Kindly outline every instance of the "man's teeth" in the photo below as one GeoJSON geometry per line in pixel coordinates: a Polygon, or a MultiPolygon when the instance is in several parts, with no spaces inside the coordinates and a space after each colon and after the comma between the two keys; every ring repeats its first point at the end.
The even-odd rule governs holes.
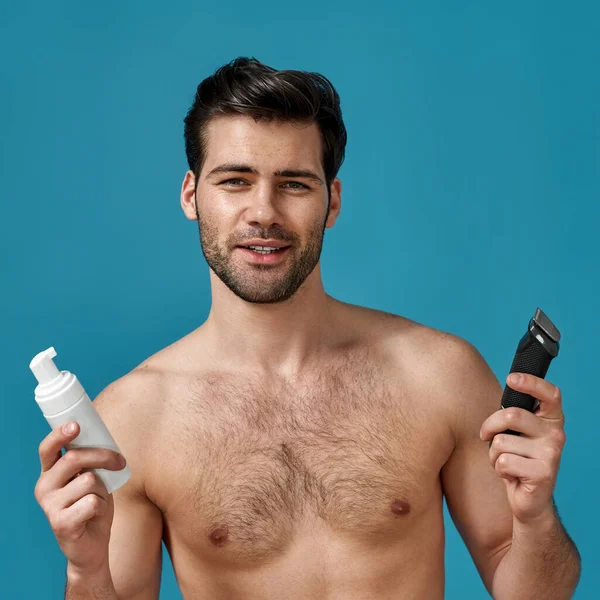
{"type": "Polygon", "coordinates": [[[278,248],[266,247],[256,246],[249,246],[248,248],[256,252],[263,254],[270,254],[280,249],[278,248]]]}

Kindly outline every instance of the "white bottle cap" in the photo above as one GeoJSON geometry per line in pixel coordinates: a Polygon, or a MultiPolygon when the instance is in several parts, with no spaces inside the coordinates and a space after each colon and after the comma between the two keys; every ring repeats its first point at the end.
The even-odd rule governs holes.
{"type": "Polygon", "coordinates": [[[53,347],[50,348],[37,354],[30,363],[30,368],[40,384],[45,384],[50,382],[61,374],[52,359],[58,355],[53,347]]]}
{"type": "Polygon", "coordinates": [[[53,359],[57,354],[53,346],[35,355],[30,364],[30,368],[40,384],[35,388],[35,399],[46,417],[52,417],[76,404],[85,393],[77,377],[68,371],[59,371],[54,363],[53,359]]]}

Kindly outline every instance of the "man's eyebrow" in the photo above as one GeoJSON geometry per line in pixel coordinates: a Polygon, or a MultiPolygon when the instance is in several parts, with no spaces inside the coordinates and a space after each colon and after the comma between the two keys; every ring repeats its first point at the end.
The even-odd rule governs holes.
{"type": "Polygon", "coordinates": [[[319,183],[324,183],[321,178],[315,172],[308,170],[286,169],[284,170],[276,171],[273,175],[280,177],[305,178],[313,180],[319,183]]]}
{"type": "MultiPolygon", "coordinates": [[[[225,163],[211,170],[206,176],[206,178],[219,174],[236,172],[234,173],[245,173],[258,174],[257,170],[248,165],[233,163],[225,163]]],[[[274,172],[274,175],[278,177],[284,177],[303,178],[310,179],[322,184],[323,180],[314,171],[303,169],[285,169],[274,172]]]]}
{"type": "Polygon", "coordinates": [[[257,171],[251,167],[247,165],[231,163],[227,163],[216,167],[209,172],[206,176],[207,179],[214,175],[222,173],[237,172],[250,173],[257,174],[257,171]]]}

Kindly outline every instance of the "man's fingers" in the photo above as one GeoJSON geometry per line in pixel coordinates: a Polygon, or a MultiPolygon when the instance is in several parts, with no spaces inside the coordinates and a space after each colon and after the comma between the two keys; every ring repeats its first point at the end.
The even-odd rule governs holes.
{"type": "Polygon", "coordinates": [[[73,422],[60,427],[53,429],[51,433],[46,436],[39,446],[39,456],[41,465],[42,473],[48,471],[61,457],[61,450],[77,436],[79,432],[79,427],[77,423],[73,422]],[[72,431],[67,432],[70,425],[74,427],[72,431]]]}
{"type": "Polygon", "coordinates": [[[528,394],[535,398],[539,401],[539,406],[536,411],[536,415],[549,419],[561,420],[564,423],[564,414],[562,408],[562,394],[560,388],[546,380],[529,374],[519,373],[512,373],[507,378],[508,385],[514,390],[528,394]],[[514,375],[519,376],[519,381],[513,381],[514,375]]]}
{"type": "Polygon", "coordinates": [[[510,479],[514,478],[518,478],[522,484],[548,484],[552,479],[552,474],[547,465],[542,461],[538,459],[532,459],[508,453],[503,453],[497,458],[494,468],[497,474],[501,477],[510,479]]]}
{"type": "Polygon", "coordinates": [[[125,465],[125,460],[123,456],[112,450],[101,448],[74,448],[66,452],[56,463],[52,470],[43,475],[45,480],[44,485],[48,490],[52,490],[64,487],[69,483],[72,478],[85,469],[102,468],[115,471],[122,469],[125,465]]]}
{"type": "Polygon", "coordinates": [[[496,461],[501,454],[506,453],[513,454],[527,458],[538,458],[540,454],[536,440],[522,436],[517,436],[509,434],[500,433],[495,435],[491,443],[489,453],[489,457],[492,467],[495,467],[496,461]]]}
{"type": "Polygon", "coordinates": [[[483,424],[480,431],[480,436],[482,440],[490,440],[497,434],[508,430],[517,431],[529,437],[539,437],[544,433],[544,429],[542,420],[532,413],[524,409],[516,407],[510,407],[505,409],[501,409],[489,416],[483,424]]]}
{"type": "Polygon", "coordinates": [[[57,492],[55,497],[56,509],[60,510],[68,508],[85,496],[89,494],[94,494],[108,502],[108,493],[106,487],[98,477],[90,470],[76,477],[63,488],[57,492]]]}
{"type": "Polygon", "coordinates": [[[50,521],[53,530],[58,539],[67,539],[74,540],[79,538],[85,530],[86,523],[94,517],[102,515],[108,508],[108,503],[102,498],[95,494],[87,494],[69,507],[57,512],[55,516],[50,521]]]}

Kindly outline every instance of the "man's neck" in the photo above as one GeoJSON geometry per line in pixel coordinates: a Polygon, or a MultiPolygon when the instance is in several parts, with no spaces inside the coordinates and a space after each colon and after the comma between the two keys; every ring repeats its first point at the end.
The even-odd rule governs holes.
{"type": "Polygon", "coordinates": [[[332,344],[336,329],[334,321],[336,301],[325,293],[317,268],[307,279],[295,295],[285,302],[269,304],[258,304],[246,302],[235,295],[220,281],[212,281],[212,304],[210,313],[203,329],[213,357],[217,362],[229,365],[239,365],[258,373],[294,376],[301,372],[306,365],[312,362],[332,344]]]}

